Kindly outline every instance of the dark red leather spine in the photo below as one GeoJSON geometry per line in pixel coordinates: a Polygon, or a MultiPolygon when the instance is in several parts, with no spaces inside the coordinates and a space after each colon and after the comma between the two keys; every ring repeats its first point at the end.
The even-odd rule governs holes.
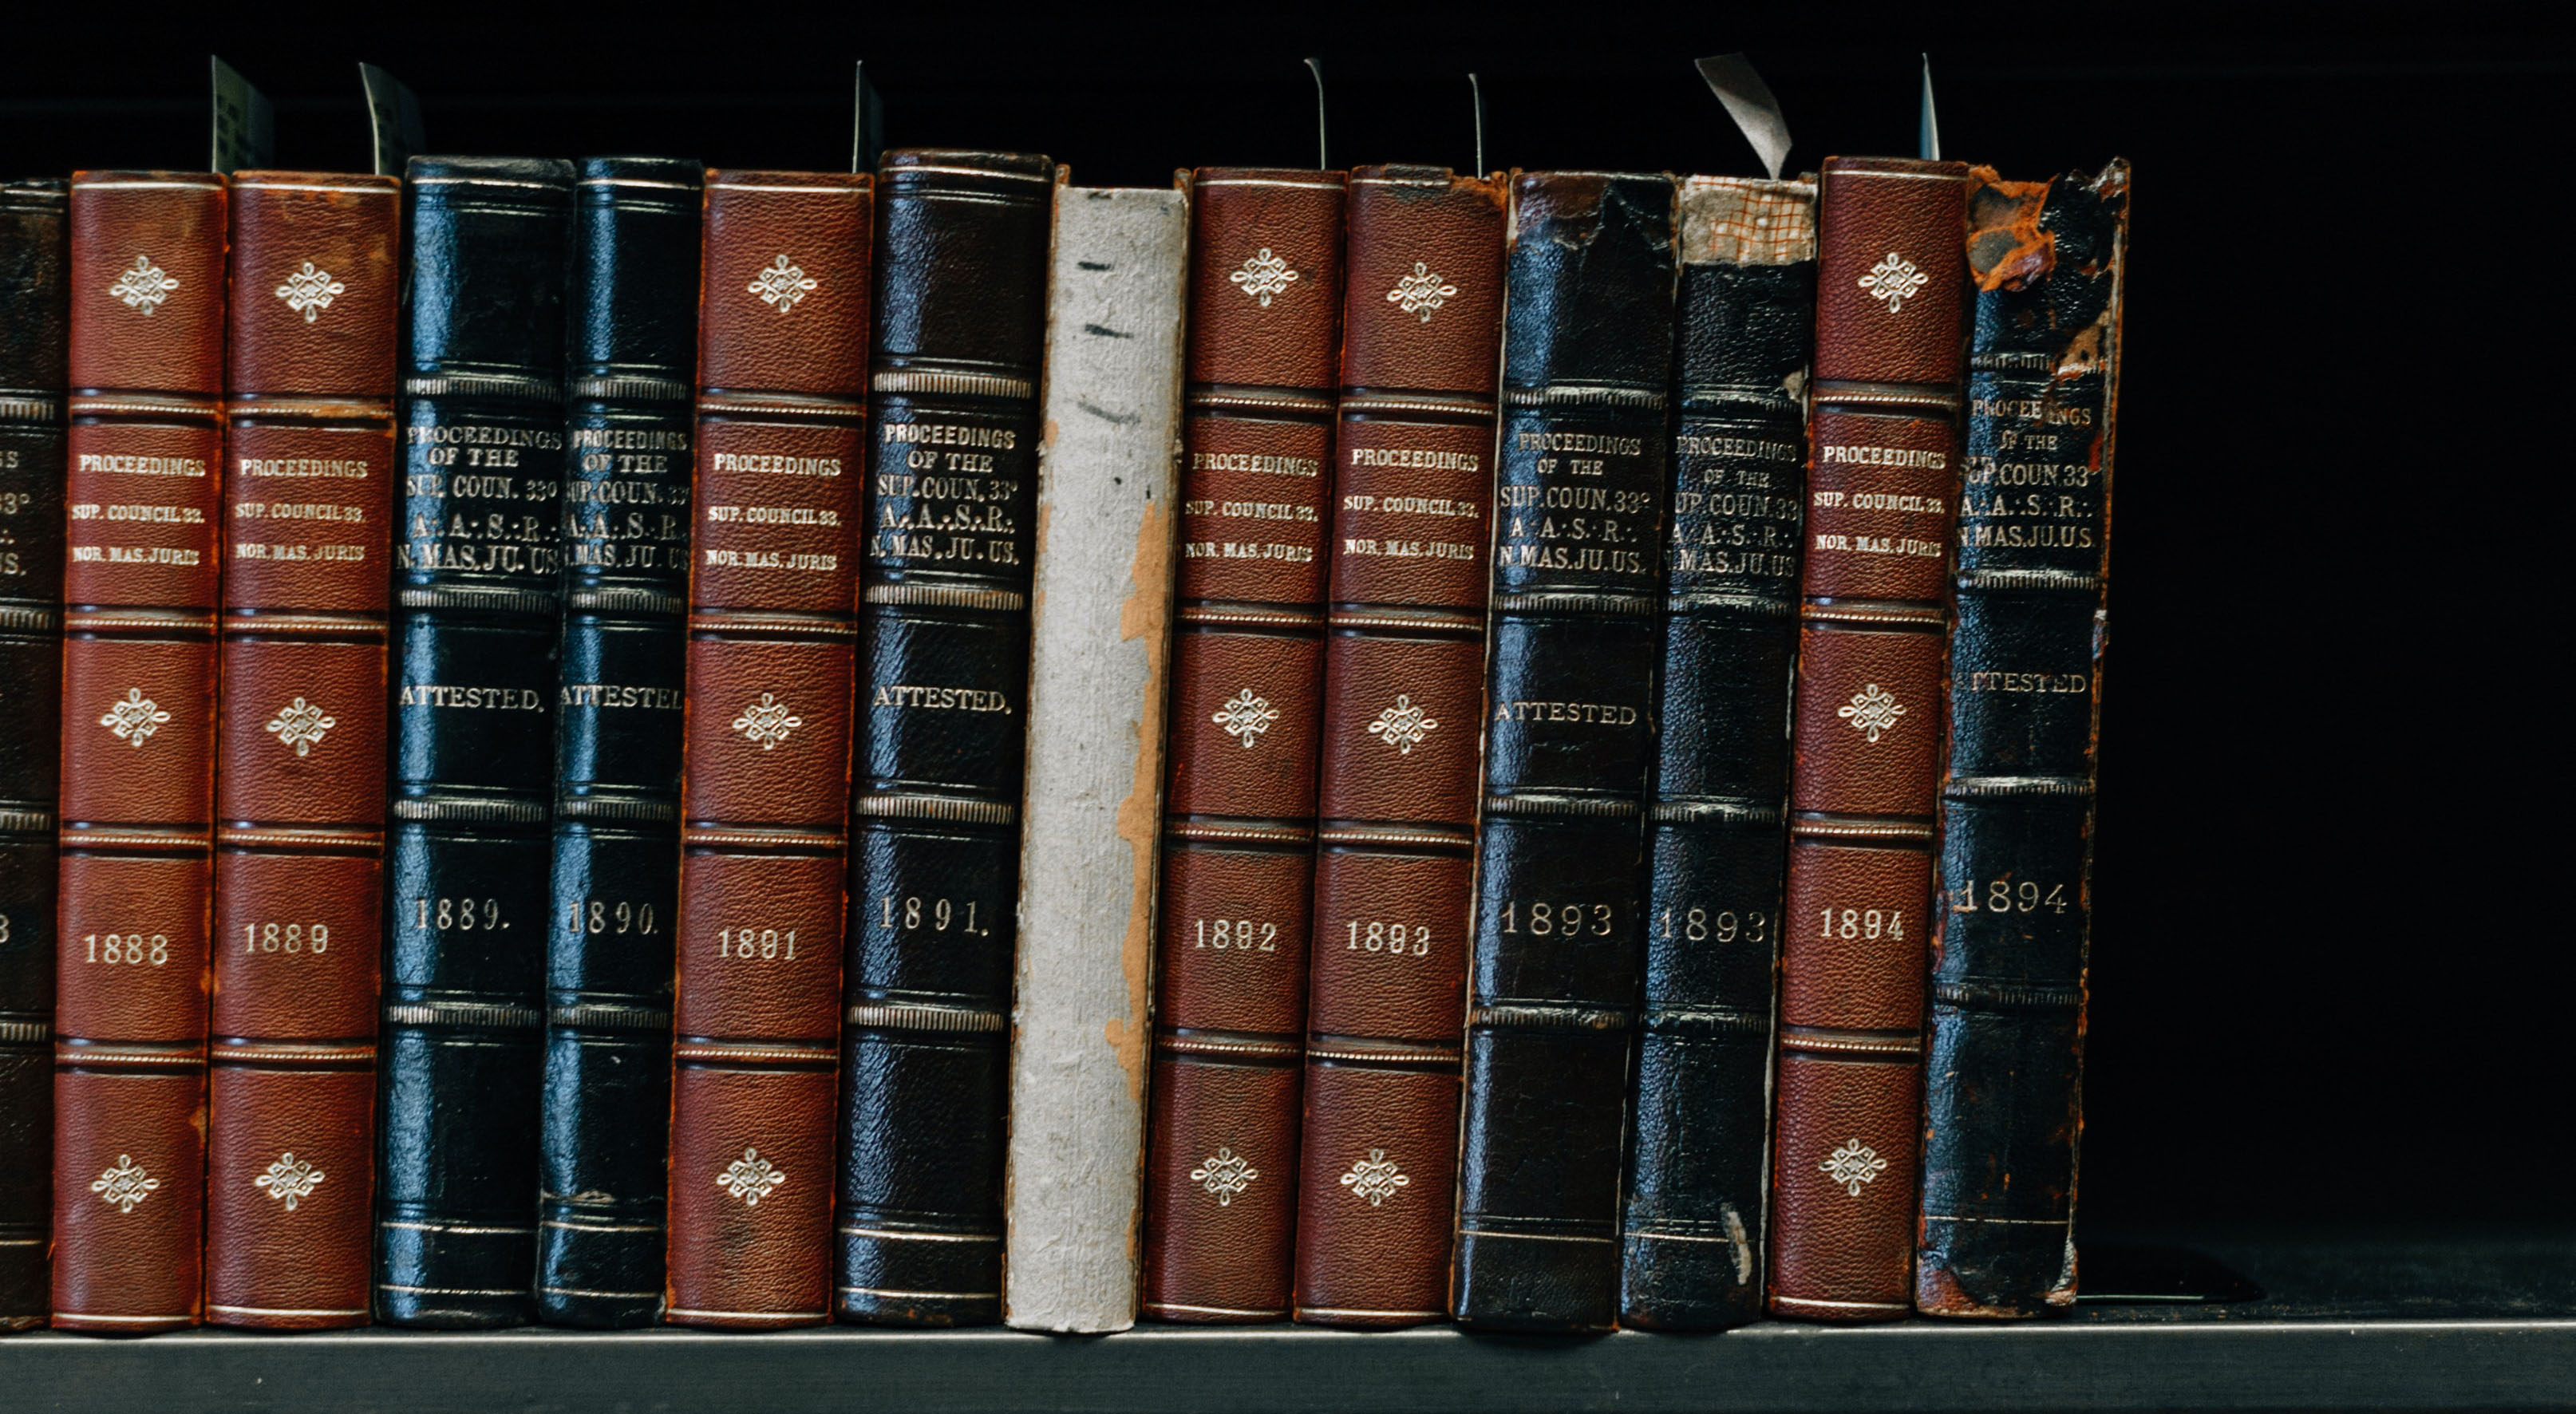
{"type": "Polygon", "coordinates": [[[667,1318],[678,1324],[765,1330],[827,1321],[857,579],[871,278],[871,176],[727,171],[707,174],[685,743],[667,1318]]]}
{"type": "Polygon", "coordinates": [[[51,1215],[52,1057],[58,857],[57,827],[64,516],[68,183],[51,180],[0,183],[0,720],[11,728],[0,734],[0,1331],[42,1326],[47,1318],[51,1215]]]}
{"type": "Polygon", "coordinates": [[[1481,733],[1504,238],[1504,184],[1429,167],[1355,169],[1349,199],[1346,288],[1317,811],[1319,815],[1295,1303],[1300,1322],[1394,1327],[1445,1316],[1453,1226],[1464,980],[1469,948],[1473,833],[1481,733]]]}
{"type": "Polygon", "coordinates": [[[1773,1152],[1770,1309],[1783,1316],[1848,1321],[1897,1318],[1910,1310],[1934,815],[1942,732],[1946,565],[1957,514],[1954,493],[1962,354],[1966,166],[1955,163],[1833,158],[1825,164],[1819,207],[1819,261],[1807,548],[1803,573],[1773,1152]]]}
{"type": "Polygon", "coordinates": [[[1321,675],[1326,522],[1340,307],[1345,174],[1330,171],[1203,169],[1195,174],[1176,657],[1166,809],[1143,1308],[1149,1317],[1198,1323],[1286,1320],[1289,1307],[1312,867],[1317,712],[1321,675]]]}
{"type": "Polygon", "coordinates": [[[226,266],[226,180],[212,173],[94,172],[74,175],[71,197],[70,406],[56,1070],[54,1326],[106,1334],[195,1326],[200,1319],[208,975],[226,266]]]}
{"type": "Polygon", "coordinates": [[[394,177],[243,171],[231,183],[231,284],[224,470],[224,543],[206,1220],[207,1320],[214,1325],[317,1330],[369,1321],[375,1041],[385,789],[386,660],[401,185],[394,177]]]}

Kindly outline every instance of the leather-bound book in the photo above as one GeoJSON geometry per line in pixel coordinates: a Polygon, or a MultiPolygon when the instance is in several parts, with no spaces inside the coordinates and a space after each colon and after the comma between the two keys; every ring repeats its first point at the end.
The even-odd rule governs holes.
{"type": "Polygon", "coordinates": [[[562,533],[564,612],[557,710],[552,885],[546,949],[547,1028],[543,1087],[538,1312],[548,1322],[601,1328],[650,1324],[662,1305],[674,934],[678,926],[679,797],[702,166],[677,159],[606,158],[579,164],[566,302],[569,335],[562,533]]]}
{"type": "Polygon", "coordinates": [[[2029,1317],[2070,1306],[2078,1285],[2072,1235],[2090,900],[2091,833],[2129,170],[2117,160],[2100,173],[2012,183],[1981,167],[1968,180],[1967,262],[1974,283],[1949,672],[1949,735],[1941,794],[1940,903],[1933,942],[1921,1208],[1914,1293],[1917,1310],[1944,1316],[2029,1317]]]}
{"type": "Polygon", "coordinates": [[[220,726],[217,733],[215,911],[206,1219],[207,1319],[217,1325],[290,1330],[362,1325],[369,1320],[376,1047],[385,805],[388,564],[397,472],[394,432],[402,184],[393,177],[244,170],[232,178],[228,396],[224,452],[220,726]]]}
{"type": "Polygon", "coordinates": [[[1014,979],[1006,1192],[1005,1318],[1014,1328],[1085,1333],[1125,1330],[1136,1321],[1151,950],[1162,789],[1189,214],[1185,189],[1064,189],[1055,214],[1036,519],[1043,530],[1033,581],[1018,953],[1014,979]]]}
{"type": "Polygon", "coordinates": [[[1811,384],[1809,510],[1802,571],[1772,1160],[1769,1307],[1777,1315],[1848,1321],[1895,1318],[1909,1310],[1935,795],[1938,786],[1947,557],[1954,528],[1966,166],[1952,162],[1831,158],[1820,186],[1815,382],[1811,384]]]}
{"type": "Polygon", "coordinates": [[[1338,365],[1346,175],[1337,171],[1207,168],[1194,173],[1184,464],[1161,890],[1142,1304],[1146,1316],[1178,1322],[1284,1321],[1290,1310],[1313,853],[1313,820],[1334,402],[1338,365]]]}
{"type": "Polygon", "coordinates": [[[402,355],[403,532],[394,549],[395,675],[376,1267],[378,1317],[399,1326],[489,1327],[526,1321],[536,1257],[538,1123],[559,585],[559,511],[563,465],[563,274],[574,174],[568,162],[528,159],[413,158],[408,166],[408,335],[402,355]]]}
{"type": "Polygon", "coordinates": [[[61,757],[61,839],[55,1063],[53,1326],[102,1333],[135,1333],[196,1325],[201,1314],[208,938],[211,911],[227,183],[214,173],[94,172],[74,174],[70,197],[69,429],[61,757]]]}
{"type": "Polygon", "coordinates": [[[1657,704],[1657,749],[1649,798],[1644,970],[1622,1234],[1621,1322],[1663,1329],[1720,1329],[1759,1317],[1773,990],[1786,840],[1784,823],[1805,457],[1805,394],[1812,349],[1815,267],[1814,182],[1695,177],[1683,180],[1675,421],[1657,704]]]}
{"type": "Polygon", "coordinates": [[[871,280],[871,177],[862,175],[725,170],[706,174],[684,756],[675,1059],[670,1134],[667,1318],[678,1324],[765,1330],[828,1321],[829,1251],[856,588],[871,280]]]}
{"type": "Polygon", "coordinates": [[[67,186],[58,179],[0,183],[0,720],[12,725],[0,738],[0,1331],[41,1326],[47,1316],[53,1126],[52,1080],[57,872],[56,809],[60,776],[60,739],[67,323],[67,186]]]}
{"type": "Polygon", "coordinates": [[[1327,634],[1319,732],[1318,821],[1294,1302],[1298,1321],[1400,1327],[1445,1315],[1456,1169],[1462,990],[1466,973],[1492,491],[1506,199],[1502,181],[1415,165],[1354,169],[1348,199],[1343,353],[1334,451],[1327,634]]]}
{"type": "Polygon", "coordinates": [[[1043,156],[912,148],[886,154],[879,171],[875,332],[861,606],[865,643],[856,709],[845,996],[836,1310],[843,1320],[900,1325],[971,1325],[1000,1319],[1006,1034],[1014,950],[1029,659],[1028,620],[1050,223],[1059,170],[1043,156]]]}
{"type": "Polygon", "coordinates": [[[1485,760],[1467,1051],[1454,1312],[1462,1321],[1499,1330],[1607,1330],[1617,1309],[1619,1191],[1628,1063],[1644,931],[1639,905],[1643,800],[1651,760],[1662,583],[1661,520],[1669,489],[1667,412],[1677,275],[1676,185],[1670,176],[1561,172],[1513,176],[1485,760]]]}

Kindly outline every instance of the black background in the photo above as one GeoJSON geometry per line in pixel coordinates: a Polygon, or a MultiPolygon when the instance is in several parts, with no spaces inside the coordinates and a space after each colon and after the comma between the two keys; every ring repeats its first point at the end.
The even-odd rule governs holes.
{"type": "Polygon", "coordinates": [[[2564,200],[2576,61],[2562,7],[2318,5],[1695,6],[1684,12],[1600,3],[1347,7],[1292,0],[1226,0],[1183,11],[1060,5],[1040,15],[957,0],[878,5],[697,4],[684,17],[606,4],[154,8],[62,1],[13,17],[0,99],[0,173],[206,164],[206,52],[219,52],[276,100],[279,165],[364,170],[370,156],[354,61],[385,64],[421,95],[431,151],[573,156],[656,151],[727,166],[846,167],[851,60],[867,59],[892,143],[1045,150],[1088,185],[1162,184],[1179,165],[1315,162],[1314,93],[1300,58],[1323,61],[1332,163],[1476,160],[1467,72],[1484,78],[1486,165],[1753,173],[1755,162],[1687,64],[1697,54],[1746,50],[1783,100],[1804,169],[1831,153],[1913,155],[1919,50],[1934,64],[1944,152],[2025,179],[2126,155],[2136,168],[2106,691],[2083,1209],[2088,1230],[2183,1223],[2353,1221],[2405,1226],[2569,1218],[2571,1061],[2561,746],[2576,729],[2562,679],[2570,422],[2562,330],[2576,310],[2576,256],[2564,200]]]}

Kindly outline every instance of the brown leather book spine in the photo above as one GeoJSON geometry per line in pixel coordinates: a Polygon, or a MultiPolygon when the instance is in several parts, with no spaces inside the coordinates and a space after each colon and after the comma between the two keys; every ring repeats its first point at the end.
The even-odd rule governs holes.
{"type": "Polygon", "coordinates": [[[1333,171],[1202,169],[1194,175],[1176,651],[1165,818],[1143,1312],[1160,1320],[1234,1323],[1285,1320],[1289,1314],[1313,855],[1316,754],[1346,175],[1333,171]]]}
{"type": "Polygon", "coordinates": [[[92,172],[75,174],[71,194],[70,409],[55,1097],[53,1325],[65,1329],[128,1334],[196,1325],[200,1318],[207,1026],[226,265],[226,180],[212,173],[92,172]]]}
{"type": "Polygon", "coordinates": [[[829,1256],[858,558],[869,330],[873,181],[868,175],[720,171],[707,174],[689,637],[671,1167],[668,1320],[678,1324],[754,1330],[822,1323],[829,1319],[829,1256]]]}
{"type": "Polygon", "coordinates": [[[0,734],[0,1331],[42,1326],[49,1310],[48,1259],[51,1242],[52,1055],[56,957],[57,827],[64,515],[68,190],[62,179],[0,183],[0,720],[10,728],[0,734]]]}
{"type": "Polygon", "coordinates": [[[1505,184],[1435,168],[1386,166],[1353,171],[1347,228],[1347,274],[1326,636],[1295,1315],[1303,1323],[1404,1326],[1445,1317],[1452,1246],[1460,1069],[1482,709],[1505,223],[1505,184]]]}
{"type": "Polygon", "coordinates": [[[1826,161],[1820,195],[1816,357],[1810,421],[1809,532],[1802,581],[1773,1158],[1770,1308],[1779,1315],[1841,1322],[1897,1318],[1910,1310],[1934,819],[1942,732],[1947,560],[1955,526],[1967,167],[1957,163],[1837,158],[1826,161]]]}
{"type": "Polygon", "coordinates": [[[223,559],[206,1218],[206,1317],[211,1324],[295,1331],[369,1322],[375,1040],[385,799],[386,662],[401,187],[396,177],[242,171],[231,182],[231,288],[223,478],[223,559]]]}

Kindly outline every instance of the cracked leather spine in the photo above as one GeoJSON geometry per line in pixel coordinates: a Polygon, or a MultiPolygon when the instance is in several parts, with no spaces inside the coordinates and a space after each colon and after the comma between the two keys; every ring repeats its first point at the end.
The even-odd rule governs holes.
{"type": "Polygon", "coordinates": [[[90,172],[73,175],[70,199],[69,435],[62,711],[61,837],[55,1069],[53,1326],[129,1334],[197,1325],[201,1315],[208,936],[211,910],[227,182],[214,173],[90,172]]]}
{"type": "Polygon", "coordinates": [[[539,1118],[560,577],[559,526],[563,447],[563,281],[574,172],[569,163],[540,159],[414,158],[408,165],[402,408],[403,522],[394,562],[394,731],[388,852],[376,1274],[377,1316],[391,1325],[490,1328],[529,1320],[536,1255],[539,1118]]]}
{"type": "Polygon", "coordinates": [[[1645,948],[1622,1230],[1621,1323],[1660,1329],[1716,1329],[1759,1317],[1774,976],[1785,852],[1785,812],[1805,454],[1805,394],[1814,336],[1814,182],[1695,177],[1683,180],[1674,426],[1652,789],[1648,798],[1645,948]]]}
{"type": "Polygon", "coordinates": [[[671,158],[585,159],[576,177],[567,286],[567,407],[561,532],[564,584],[546,975],[537,1311],[550,1324],[628,1328],[656,1320],[663,1294],[674,931],[678,922],[679,798],[702,165],[671,158]]]}
{"type": "Polygon", "coordinates": [[[844,993],[836,1312],[847,1322],[915,1326],[987,1324],[1000,1320],[1007,1030],[1016,932],[1040,378],[1057,167],[1044,156],[915,148],[886,154],[879,172],[877,292],[861,617],[864,633],[853,772],[848,930],[844,993]]]}
{"type": "Polygon", "coordinates": [[[860,174],[724,170],[706,174],[688,643],[675,1043],[671,1122],[667,1320],[727,1329],[772,1329],[828,1321],[836,1047],[839,1021],[859,535],[872,281],[872,177],[860,174]]]}
{"type": "Polygon", "coordinates": [[[1197,1323],[1277,1322],[1289,1316],[1313,870],[1315,774],[1347,175],[1333,171],[1203,168],[1194,174],[1180,546],[1163,844],[1142,1305],[1150,1318],[1197,1323]]]}
{"type": "Polygon", "coordinates": [[[1965,165],[1911,160],[1830,158],[1824,166],[1819,202],[1816,367],[1810,410],[1809,516],[1802,574],[1775,1091],[1768,1304],[1774,1314],[1834,1322],[1894,1319],[1910,1310],[1935,796],[1938,784],[1948,551],[1954,529],[1962,339],[1965,165]]]}
{"type": "Polygon", "coordinates": [[[1973,287],[1948,681],[1949,736],[1941,795],[1940,892],[1933,946],[1914,1306],[1928,1315],[2030,1317],[2070,1307],[2078,1286],[2073,1238],[2090,901],[2091,845],[2129,168],[2116,161],[2096,176],[2078,172],[2022,184],[1980,167],[1969,176],[1966,256],[1973,287]]]}
{"type": "Polygon", "coordinates": [[[1667,421],[1677,273],[1676,187],[1671,176],[1563,172],[1514,175],[1488,696],[1454,1305],[1459,1320],[1496,1330],[1607,1330],[1617,1309],[1619,1195],[1630,1042],[1645,935],[1639,896],[1643,806],[1653,745],[1663,510],[1669,494],[1667,421]]]}
{"type": "Polygon", "coordinates": [[[364,1325],[370,1318],[369,1271],[386,756],[387,622],[393,486],[401,183],[393,177],[245,170],[231,181],[231,260],[217,753],[212,1035],[208,1100],[207,1321],[222,1326],[292,1330],[364,1325]]]}
{"type": "Polygon", "coordinates": [[[65,410],[68,385],[67,183],[56,179],[0,183],[0,720],[14,724],[0,739],[0,1331],[42,1326],[47,1318],[53,1126],[52,1048],[55,992],[64,544],[65,410]]]}
{"type": "Polygon", "coordinates": [[[1423,166],[1375,166],[1351,172],[1345,251],[1344,343],[1335,437],[1317,800],[1317,836],[1294,1299],[1300,1323],[1403,1327],[1445,1316],[1457,1156],[1461,998],[1466,973],[1478,741],[1481,715],[1506,200],[1502,182],[1423,166]]]}

